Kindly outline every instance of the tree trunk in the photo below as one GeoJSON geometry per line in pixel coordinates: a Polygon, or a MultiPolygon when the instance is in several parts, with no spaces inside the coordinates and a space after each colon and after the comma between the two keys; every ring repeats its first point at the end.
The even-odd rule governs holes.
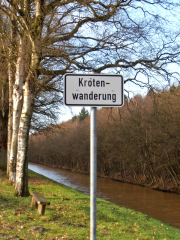
{"type": "MultiPolygon", "coordinates": [[[[11,43],[9,47],[9,51],[8,68],[8,77],[9,95],[9,106],[8,123],[8,127],[7,146],[7,175],[9,178],[10,162],[10,153],[11,149],[12,133],[13,115],[13,86],[15,81],[14,77],[15,77],[14,71],[15,72],[14,66],[13,63],[15,54],[14,51],[14,47],[16,44],[16,24],[14,15],[11,12],[11,26],[10,33],[11,43]]],[[[13,9],[12,10],[13,12],[13,9]]]]}
{"type": "Polygon", "coordinates": [[[1,104],[0,121],[1,130],[0,131],[0,151],[0,167],[2,170],[6,170],[7,168],[7,132],[8,114],[8,82],[6,81],[7,82],[2,83],[2,87],[1,104]]]}
{"type": "Polygon", "coordinates": [[[7,132],[8,114],[8,110],[6,111],[4,117],[2,113],[0,113],[0,123],[1,121],[0,134],[1,141],[0,150],[0,169],[4,170],[5,172],[7,168],[7,132]]]}
{"type": "Polygon", "coordinates": [[[9,88],[9,106],[8,123],[8,128],[7,145],[7,176],[9,176],[10,170],[10,153],[11,149],[12,133],[13,116],[13,86],[14,82],[13,71],[12,64],[13,63],[9,62],[8,67],[8,72],[9,88]]]}
{"type": "MultiPolygon", "coordinates": [[[[36,0],[36,10],[35,18],[36,16],[35,22],[36,34],[31,40],[32,47],[31,62],[30,71],[25,81],[24,89],[23,102],[23,106],[20,121],[19,131],[18,138],[18,147],[17,158],[16,177],[15,192],[16,196],[29,196],[28,187],[28,145],[30,125],[32,115],[36,86],[35,82],[38,78],[38,70],[40,61],[41,53],[41,38],[43,18],[43,7],[44,1],[36,0]]],[[[28,0],[27,2],[26,1],[28,7],[28,0]]],[[[28,8],[25,9],[28,11],[28,8]]]]}
{"type": "Polygon", "coordinates": [[[15,192],[16,196],[27,196],[29,195],[28,186],[28,153],[27,155],[28,150],[28,146],[29,134],[30,124],[32,116],[33,106],[34,96],[32,92],[29,88],[29,84],[27,80],[24,87],[24,94],[23,98],[24,98],[22,111],[20,121],[18,137],[18,145],[17,156],[16,177],[15,192]]]}
{"type": "Polygon", "coordinates": [[[17,61],[16,68],[15,83],[13,89],[13,121],[11,146],[9,164],[9,180],[10,184],[15,184],[16,174],[16,167],[17,147],[17,143],[19,126],[19,122],[21,113],[22,105],[22,94],[23,90],[24,74],[24,41],[22,37],[20,37],[19,40],[19,55],[17,61]]]}

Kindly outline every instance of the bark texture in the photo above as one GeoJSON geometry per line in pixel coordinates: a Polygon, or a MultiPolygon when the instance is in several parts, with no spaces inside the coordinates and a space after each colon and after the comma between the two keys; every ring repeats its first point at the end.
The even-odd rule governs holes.
{"type": "Polygon", "coordinates": [[[14,47],[16,44],[16,25],[14,16],[11,13],[11,31],[10,35],[11,41],[12,44],[9,47],[8,73],[8,77],[9,95],[9,104],[8,123],[8,127],[7,146],[7,176],[9,176],[10,170],[10,154],[11,150],[12,134],[13,116],[13,87],[15,79],[14,71],[15,73],[15,71],[13,62],[15,53],[14,52],[14,47]]]}
{"type": "Polygon", "coordinates": [[[17,141],[18,137],[19,123],[21,113],[22,105],[22,95],[23,91],[24,73],[24,41],[22,37],[20,37],[19,40],[19,55],[17,61],[16,68],[15,83],[13,87],[13,114],[12,135],[11,146],[10,157],[9,166],[10,164],[9,173],[9,180],[10,184],[15,184],[16,176],[16,164],[17,150],[17,146],[18,142],[17,141]]]}
{"type": "Polygon", "coordinates": [[[29,196],[28,185],[28,145],[30,125],[31,121],[34,103],[35,93],[35,87],[38,80],[38,70],[40,62],[41,52],[41,47],[40,43],[41,39],[42,27],[43,18],[42,15],[43,5],[43,1],[36,0],[36,10],[35,17],[36,17],[35,21],[36,33],[31,40],[32,51],[31,56],[30,71],[28,75],[25,80],[23,91],[23,104],[20,121],[18,137],[17,158],[16,176],[15,191],[16,196],[29,196]]]}
{"type": "Polygon", "coordinates": [[[12,135],[12,131],[13,115],[13,83],[14,85],[13,70],[12,64],[13,63],[9,62],[8,67],[8,72],[9,88],[9,105],[8,122],[8,127],[7,144],[7,176],[9,176],[10,170],[10,155],[11,147],[12,135]]]}
{"type": "Polygon", "coordinates": [[[5,113],[4,117],[1,112],[0,115],[0,143],[1,141],[0,150],[0,169],[4,170],[5,172],[7,169],[7,134],[8,118],[8,109],[5,113]]]}
{"type": "Polygon", "coordinates": [[[23,98],[24,98],[22,111],[20,121],[18,137],[17,161],[16,173],[15,194],[18,196],[27,196],[29,195],[28,186],[28,153],[27,155],[28,149],[29,131],[30,127],[30,123],[32,115],[33,105],[33,101],[34,97],[31,91],[30,91],[28,82],[26,82],[25,85],[23,94],[23,98]]]}

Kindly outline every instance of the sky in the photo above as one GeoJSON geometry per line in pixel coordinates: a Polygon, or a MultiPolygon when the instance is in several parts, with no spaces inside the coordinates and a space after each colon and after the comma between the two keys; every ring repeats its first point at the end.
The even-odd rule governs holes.
{"type": "MultiPolygon", "coordinates": [[[[61,109],[61,113],[59,117],[59,123],[64,122],[69,120],[74,116],[79,114],[82,108],[81,106],[79,107],[71,107],[63,106],[61,109]]],[[[124,90],[124,94],[130,98],[132,98],[136,95],[139,94],[143,96],[144,96],[147,94],[148,88],[144,87],[144,88],[139,87],[136,85],[129,82],[127,82],[124,87],[129,92],[125,91],[124,90]]],[[[164,16],[167,20],[167,18],[172,21],[177,21],[176,17],[180,15],[178,13],[177,16],[172,15],[171,11],[170,13],[169,11],[169,15],[167,15],[167,11],[162,9],[161,8],[162,14],[162,16],[164,11],[164,16]]],[[[170,67],[175,73],[176,71],[180,73],[180,69],[179,66],[175,65],[173,66],[171,63],[170,67]]],[[[165,88],[169,85],[168,84],[167,81],[164,86],[162,84],[158,85],[155,86],[160,89],[165,88]]],[[[153,82],[149,83],[152,84],[154,87],[157,82],[153,82]]],[[[90,107],[86,107],[86,108],[90,113],[90,107]]],[[[144,79],[143,83],[144,82],[148,83],[147,82],[147,79],[144,79]]],[[[174,84],[171,81],[170,85],[174,84]]],[[[111,72],[108,72],[108,74],[111,74],[111,72]]]]}
{"type": "MultiPolygon", "coordinates": [[[[62,123],[60,122],[65,122],[71,119],[73,116],[78,115],[79,115],[80,111],[81,111],[82,107],[71,107],[63,106],[61,109],[61,113],[59,117],[59,122],[62,123]]],[[[90,110],[89,106],[88,108],[87,108],[89,112],[90,110]]]]}

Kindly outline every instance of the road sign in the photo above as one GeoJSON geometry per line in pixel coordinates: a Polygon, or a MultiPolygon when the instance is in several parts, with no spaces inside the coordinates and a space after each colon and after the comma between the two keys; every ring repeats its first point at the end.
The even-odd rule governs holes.
{"type": "Polygon", "coordinates": [[[123,106],[124,100],[124,86],[123,77],[120,75],[109,75],[95,74],[94,72],[91,74],[65,74],[64,79],[64,101],[65,105],[74,106],[91,106],[90,143],[90,240],[96,240],[96,200],[97,184],[96,180],[97,176],[97,125],[96,114],[97,106],[104,106],[113,107],[117,106],[118,107],[123,106]]]}
{"type": "Polygon", "coordinates": [[[123,106],[124,100],[124,83],[122,75],[116,75],[94,74],[65,74],[64,79],[64,100],[65,105],[74,106],[97,106],[118,107],[123,106]]]}

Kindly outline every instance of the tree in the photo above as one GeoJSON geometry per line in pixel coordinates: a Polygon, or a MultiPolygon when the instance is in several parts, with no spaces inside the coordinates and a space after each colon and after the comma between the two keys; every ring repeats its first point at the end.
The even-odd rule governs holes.
{"type": "Polygon", "coordinates": [[[80,121],[84,120],[89,114],[88,110],[84,109],[86,108],[84,106],[81,110],[81,111],[78,116],[80,121]]]}
{"type": "Polygon", "coordinates": [[[76,119],[77,120],[78,117],[75,115],[74,115],[71,120],[73,123],[76,119]]]}
{"type": "MultiPolygon", "coordinates": [[[[11,25],[11,31],[16,37],[16,56],[13,60],[15,71],[12,99],[13,111],[13,115],[11,123],[12,129],[12,134],[8,139],[8,146],[10,146],[10,156],[8,161],[10,166],[10,182],[15,183],[16,195],[21,196],[28,194],[27,176],[28,142],[29,131],[31,122],[37,101],[41,102],[41,112],[45,114],[49,111],[48,113],[53,116],[50,108],[45,106],[46,100],[42,98],[49,92],[57,94],[56,103],[58,98],[62,99],[62,75],[67,72],[95,69],[99,72],[103,72],[107,69],[112,69],[111,72],[124,74],[125,82],[130,81],[140,84],[148,84],[150,78],[154,78],[161,77],[168,81],[172,77],[176,78],[178,76],[170,71],[167,65],[177,63],[179,55],[178,35],[169,18],[165,20],[164,15],[170,14],[180,6],[175,0],[142,1],[136,0],[110,0],[106,1],[102,0],[97,1],[91,0],[85,1],[79,0],[55,1],[41,0],[5,0],[0,3],[1,14],[7,16],[11,25]],[[147,83],[141,81],[142,74],[147,77],[147,83]],[[12,167],[16,165],[16,176],[12,171],[12,167]],[[171,28],[171,35],[167,32],[171,28]]],[[[12,82],[12,74],[10,63],[9,70],[9,83],[12,82]]],[[[12,41],[8,42],[12,47],[12,41]]],[[[8,55],[12,56],[12,50],[8,55]]]]}
{"type": "MultiPolygon", "coordinates": [[[[8,84],[7,67],[6,60],[4,56],[4,53],[3,44],[2,44],[0,48],[0,71],[1,75],[0,82],[0,169],[5,170],[7,169],[7,136],[8,118],[8,84]]],[[[3,43],[4,42],[2,40],[1,43],[3,43]]]]}

